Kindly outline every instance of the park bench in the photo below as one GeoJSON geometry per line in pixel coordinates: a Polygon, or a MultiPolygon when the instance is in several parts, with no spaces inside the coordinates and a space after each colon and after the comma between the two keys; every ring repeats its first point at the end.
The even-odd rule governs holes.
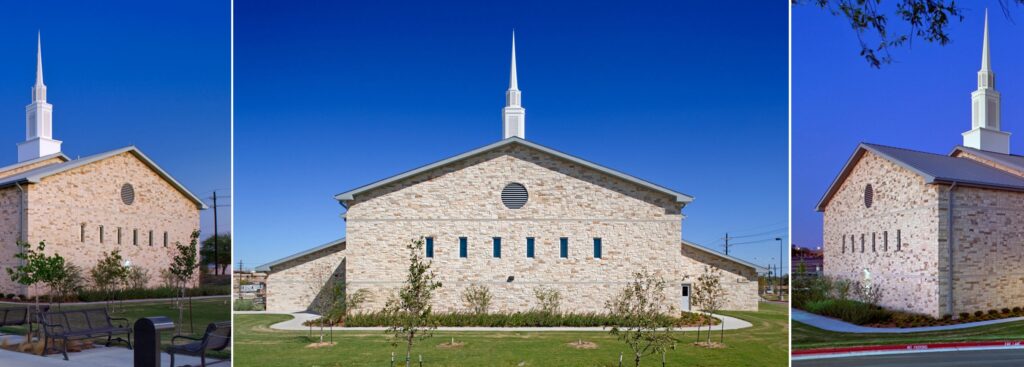
{"type": "MultiPolygon", "coordinates": [[[[35,322],[35,306],[30,305],[26,305],[26,307],[8,308],[0,309],[0,327],[9,326],[18,326],[28,324],[31,322],[35,322]]],[[[49,307],[48,305],[40,305],[38,309],[42,312],[48,311],[49,307]]]]}
{"type": "Polygon", "coordinates": [[[167,351],[170,355],[170,367],[174,367],[175,354],[181,354],[195,356],[199,356],[201,361],[201,367],[207,366],[205,357],[207,351],[219,351],[225,349],[230,345],[231,333],[231,321],[209,323],[201,339],[180,335],[172,337],[171,344],[167,351]],[[177,344],[176,341],[180,339],[191,341],[185,344],[177,344]]]}
{"type": "Polygon", "coordinates": [[[57,311],[49,311],[41,313],[41,322],[44,332],[44,342],[43,355],[49,350],[49,341],[63,340],[62,353],[65,360],[69,359],[67,353],[69,342],[73,340],[84,340],[107,336],[106,346],[110,346],[113,340],[124,341],[131,350],[131,329],[127,318],[112,318],[104,307],[95,309],[88,309],[57,311]],[[115,337],[117,335],[125,335],[127,338],[115,337]],[[115,323],[115,321],[123,321],[123,324],[115,323]]]}

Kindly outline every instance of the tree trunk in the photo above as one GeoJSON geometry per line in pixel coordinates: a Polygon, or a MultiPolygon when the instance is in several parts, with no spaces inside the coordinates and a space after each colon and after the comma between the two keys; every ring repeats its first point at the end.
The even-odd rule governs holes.
{"type": "Polygon", "coordinates": [[[635,353],[635,366],[638,367],[640,366],[641,356],[641,354],[639,353],[635,353]]]}

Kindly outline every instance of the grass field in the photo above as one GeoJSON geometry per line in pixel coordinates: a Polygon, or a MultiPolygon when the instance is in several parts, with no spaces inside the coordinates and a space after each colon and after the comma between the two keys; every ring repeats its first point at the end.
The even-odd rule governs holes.
{"type": "MultiPolygon", "coordinates": [[[[192,301],[193,319],[195,328],[193,336],[197,337],[202,335],[208,323],[216,321],[226,321],[231,319],[229,297],[215,299],[197,300],[192,301]]],[[[132,324],[139,318],[153,316],[166,316],[177,322],[178,312],[170,301],[152,301],[154,302],[126,303],[115,308],[120,311],[111,315],[115,317],[123,317],[129,319],[132,324]]],[[[25,329],[21,327],[3,327],[0,332],[24,335],[25,329]]],[[[162,341],[164,345],[168,345],[174,333],[171,329],[162,333],[162,341]]],[[[103,307],[103,302],[88,306],[63,306],[63,309],[73,309],[103,307]]],[[[223,358],[231,355],[227,351],[223,353],[210,354],[217,358],[223,358]]],[[[187,315],[182,333],[188,335],[189,329],[187,315]]],[[[2,307],[13,307],[8,304],[2,307]]],[[[122,343],[114,345],[125,345],[122,343]]]]}
{"type": "Polygon", "coordinates": [[[1024,340],[1024,322],[1014,322],[957,330],[901,334],[858,334],[833,332],[820,329],[798,322],[793,322],[793,349],[802,349],[870,345],[904,344],[913,343],[940,342],[984,341],[999,340],[1024,340]]]}
{"type": "MultiPolygon", "coordinates": [[[[627,353],[627,346],[606,332],[436,332],[433,338],[421,340],[414,350],[414,357],[423,354],[424,366],[616,366],[620,352],[627,353]],[[585,350],[575,349],[566,344],[580,339],[598,344],[596,349],[585,350]],[[447,342],[453,337],[465,345],[457,349],[445,349],[438,346],[447,342]]],[[[319,338],[315,330],[312,338],[308,337],[307,332],[271,330],[270,325],[291,318],[286,315],[235,315],[235,344],[234,363],[239,366],[305,366],[309,367],[360,366],[387,366],[391,353],[402,354],[405,347],[393,347],[384,332],[338,331],[334,333],[335,346],[316,348],[307,348],[319,338]]],[[[692,332],[679,333],[680,346],[667,354],[667,364],[673,366],[786,366],[788,361],[787,338],[788,310],[786,305],[762,303],[759,312],[721,312],[751,322],[754,327],[726,332],[725,341],[727,348],[711,350],[692,346],[697,334],[692,332]]],[[[660,357],[648,357],[643,366],[660,366],[660,357]]]]}

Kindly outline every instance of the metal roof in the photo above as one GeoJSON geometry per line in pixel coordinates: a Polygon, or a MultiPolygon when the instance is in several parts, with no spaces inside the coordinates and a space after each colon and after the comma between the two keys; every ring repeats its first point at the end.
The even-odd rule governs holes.
{"type": "Polygon", "coordinates": [[[23,166],[32,164],[44,161],[53,158],[59,157],[66,161],[70,160],[67,156],[62,153],[55,153],[52,154],[25,161],[16,163],[6,166],[0,168],[0,172],[2,172],[18,168],[23,166]]]}
{"type": "Polygon", "coordinates": [[[694,200],[692,196],[677,192],[635,177],[555,150],[517,137],[511,137],[494,143],[433,163],[348,191],[335,195],[335,199],[343,202],[353,200],[355,195],[434,169],[454,162],[474,156],[508,145],[517,144],[541,151],[572,162],[630,182],[673,196],[677,202],[687,204],[694,200]]]}
{"type": "Polygon", "coordinates": [[[871,152],[917,174],[923,178],[927,184],[951,184],[955,182],[959,185],[1015,191],[1024,191],[1024,178],[970,159],[917,151],[906,149],[866,143],[861,143],[817,205],[816,210],[821,212],[838,190],[842,183],[862,156],[867,152],[871,152]]]}
{"type": "Polygon", "coordinates": [[[712,255],[743,265],[754,268],[756,272],[764,270],[764,268],[750,262],[713,250],[689,241],[683,239],[681,242],[682,244],[692,248],[706,253],[712,255]]]}
{"type": "Polygon", "coordinates": [[[956,146],[949,155],[954,156],[961,151],[976,155],[1010,167],[1024,172],[1024,156],[1011,154],[1004,154],[995,152],[985,151],[973,148],[962,146],[956,146]]]}
{"type": "Polygon", "coordinates": [[[339,245],[344,244],[346,239],[343,236],[342,238],[329,242],[307,250],[276,260],[260,265],[255,268],[255,271],[262,272],[270,272],[272,267],[310,254],[315,253],[328,248],[339,245]]]}
{"type": "Polygon", "coordinates": [[[0,178],[0,187],[5,187],[12,186],[19,183],[27,183],[32,184],[39,183],[43,178],[79,167],[123,153],[128,152],[134,155],[180,192],[196,204],[199,209],[207,209],[205,203],[193,194],[134,146],[125,147],[69,161],[48,165],[30,170],[14,175],[8,177],[0,178]]]}

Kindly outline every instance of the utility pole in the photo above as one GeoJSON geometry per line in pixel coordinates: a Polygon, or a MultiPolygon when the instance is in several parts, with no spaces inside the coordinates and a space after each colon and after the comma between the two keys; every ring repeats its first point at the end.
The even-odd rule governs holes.
{"type": "MultiPolygon", "coordinates": [[[[775,239],[779,241],[780,249],[780,257],[779,266],[778,270],[779,272],[780,288],[782,284],[782,274],[783,262],[785,254],[785,246],[783,246],[783,239],[782,237],[778,237],[775,239]]],[[[781,293],[780,296],[781,298],[781,293]]]]}
{"type": "Polygon", "coordinates": [[[729,236],[727,232],[725,235],[725,254],[728,255],[729,255],[729,236]]]}
{"type": "Polygon", "coordinates": [[[218,233],[218,216],[217,195],[216,190],[214,190],[212,200],[213,200],[214,218],[214,275],[218,275],[219,267],[219,246],[218,242],[219,238],[218,233]]]}

